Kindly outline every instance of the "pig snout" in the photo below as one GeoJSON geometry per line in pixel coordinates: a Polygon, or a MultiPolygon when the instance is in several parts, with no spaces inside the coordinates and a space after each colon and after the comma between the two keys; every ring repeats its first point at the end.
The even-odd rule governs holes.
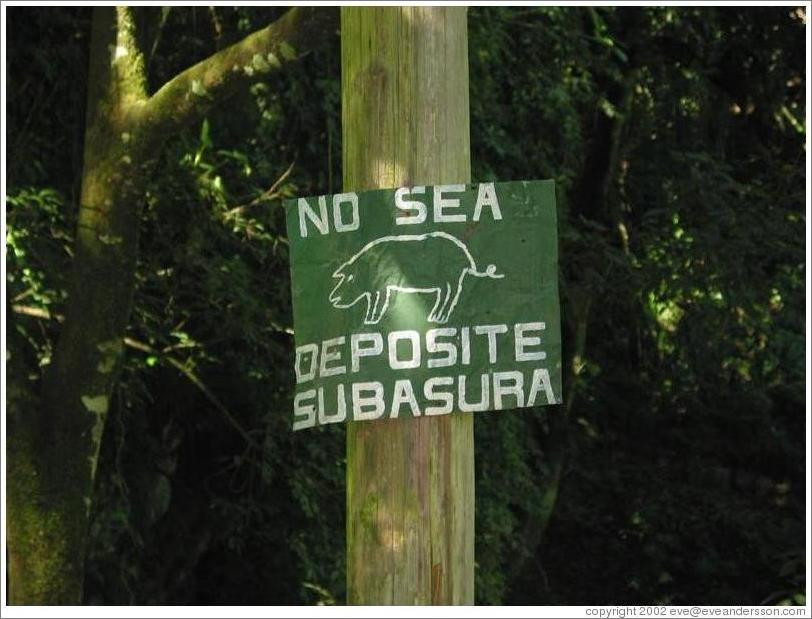
{"type": "Polygon", "coordinates": [[[339,270],[334,273],[333,277],[338,280],[333,289],[328,296],[328,299],[335,308],[347,307],[353,304],[357,301],[360,294],[357,283],[353,281],[355,277],[353,273],[349,273],[339,270]]]}
{"type": "Polygon", "coordinates": [[[341,275],[336,277],[340,278],[339,279],[336,285],[330,293],[328,299],[333,306],[337,306],[338,303],[340,303],[342,298],[340,290],[342,286],[345,276],[341,275]]]}

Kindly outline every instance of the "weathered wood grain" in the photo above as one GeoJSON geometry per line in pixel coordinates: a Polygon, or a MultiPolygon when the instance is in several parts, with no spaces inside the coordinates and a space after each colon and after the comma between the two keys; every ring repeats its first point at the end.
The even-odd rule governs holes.
{"type": "MultiPolygon", "coordinates": [[[[349,423],[347,438],[347,564],[348,604],[474,604],[474,463],[472,415],[455,414],[446,416],[349,423]]],[[[467,25],[465,7],[342,7],[343,174],[345,191],[411,185],[470,182],[470,166],[467,25]]]]}

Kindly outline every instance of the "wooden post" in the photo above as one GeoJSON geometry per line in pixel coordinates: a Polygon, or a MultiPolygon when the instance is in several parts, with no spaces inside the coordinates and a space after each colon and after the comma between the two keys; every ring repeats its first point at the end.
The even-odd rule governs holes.
{"type": "MultiPolygon", "coordinates": [[[[349,604],[474,604],[474,463],[472,415],[455,415],[349,423],[347,430],[347,579],[349,604]]],[[[343,130],[343,177],[345,191],[404,186],[470,182],[469,112],[466,8],[414,6],[381,8],[343,7],[341,17],[343,130]]]]}

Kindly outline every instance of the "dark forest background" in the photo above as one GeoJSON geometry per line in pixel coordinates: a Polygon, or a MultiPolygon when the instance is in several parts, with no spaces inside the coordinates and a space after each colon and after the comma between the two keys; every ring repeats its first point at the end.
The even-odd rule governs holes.
{"type": "MultiPolygon", "coordinates": [[[[793,604],[804,603],[805,349],[805,11],[794,7],[480,8],[468,9],[473,181],[554,178],[557,184],[567,401],[562,407],[476,415],[476,582],[478,603],[531,604],[793,604]]],[[[288,256],[281,199],[334,192],[341,186],[340,42],[325,31],[332,44],[230,101],[165,147],[143,211],[138,281],[124,367],[103,436],[85,588],[87,604],[344,603],[344,429],[337,426],[291,434],[292,346],[288,256]]],[[[9,389],[36,389],[49,360],[64,307],[81,174],[90,16],[89,8],[7,8],[7,360],[9,389]]],[[[181,70],[281,15],[282,8],[152,8],[143,11],[151,91],[181,70]]]]}

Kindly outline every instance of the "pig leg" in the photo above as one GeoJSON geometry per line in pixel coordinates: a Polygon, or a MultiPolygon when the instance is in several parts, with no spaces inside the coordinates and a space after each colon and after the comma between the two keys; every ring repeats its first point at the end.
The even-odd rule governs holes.
{"type": "Polygon", "coordinates": [[[449,318],[451,309],[453,309],[451,300],[452,298],[452,283],[447,282],[438,297],[442,299],[439,310],[436,316],[436,321],[440,323],[446,323],[449,318]]]}
{"type": "Polygon", "coordinates": [[[375,324],[380,320],[381,316],[378,311],[378,307],[380,303],[380,298],[381,294],[379,290],[373,293],[370,293],[367,299],[367,310],[364,323],[369,324],[375,324]]]}
{"type": "Polygon", "coordinates": [[[370,302],[368,312],[368,317],[366,321],[369,324],[377,324],[381,320],[387,309],[390,301],[391,289],[388,288],[384,291],[376,291],[370,298],[370,302]]]}
{"type": "Polygon", "coordinates": [[[439,322],[439,317],[445,298],[442,288],[436,288],[436,297],[434,305],[432,309],[427,318],[428,322],[439,322]]]}
{"type": "Polygon", "coordinates": [[[464,275],[460,277],[460,281],[455,284],[451,283],[446,284],[447,295],[446,298],[446,302],[442,310],[439,322],[446,323],[449,319],[451,314],[456,306],[458,300],[462,289],[462,280],[464,275]]]}

